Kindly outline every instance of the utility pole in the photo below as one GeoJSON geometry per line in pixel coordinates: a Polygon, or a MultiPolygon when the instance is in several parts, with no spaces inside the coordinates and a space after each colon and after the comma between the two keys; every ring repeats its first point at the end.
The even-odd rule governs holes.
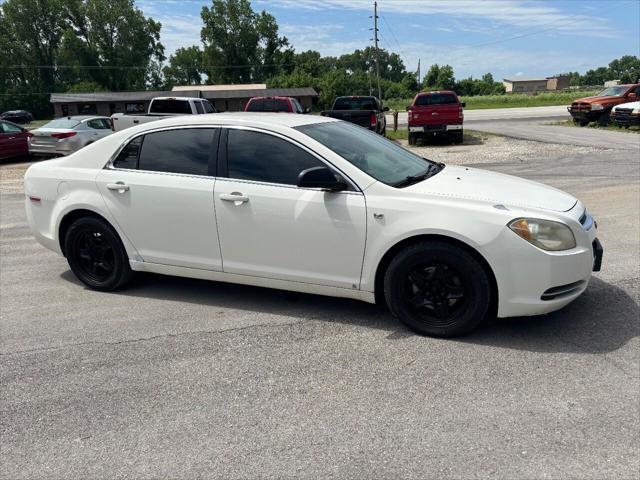
{"type": "Polygon", "coordinates": [[[377,82],[378,94],[378,98],[381,102],[382,100],[380,83],[379,62],[378,37],[378,28],[377,1],[374,1],[374,17],[373,15],[374,23],[374,29],[373,27],[374,34],[374,39],[375,51],[376,59],[375,57],[376,71],[377,82]]]}
{"type": "Polygon", "coordinates": [[[417,75],[417,84],[419,89],[420,87],[420,78],[421,80],[420,72],[421,74],[420,69],[421,69],[420,58],[418,62],[417,75]]]}

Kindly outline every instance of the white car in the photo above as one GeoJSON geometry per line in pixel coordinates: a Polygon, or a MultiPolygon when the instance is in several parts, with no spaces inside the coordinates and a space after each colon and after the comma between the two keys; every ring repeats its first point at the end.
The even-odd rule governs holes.
{"type": "Polygon", "coordinates": [[[318,116],[240,113],[185,117],[162,120],[117,133],[66,158],[33,164],[25,174],[26,208],[30,227],[40,244],[65,256],[76,276],[90,288],[109,291],[123,286],[136,270],[357,299],[368,302],[385,301],[394,315],[414,330],[433,336],[454,336],[473,330],[487,314],[502,317],[543,314],[565,306],[585,290],[592,271],[600,268],[602,254],[595,223],[580,201],[567,193],[533,182],[477,169],[445,165],[426,160],[373,133],[352,124],[318,116]]]}

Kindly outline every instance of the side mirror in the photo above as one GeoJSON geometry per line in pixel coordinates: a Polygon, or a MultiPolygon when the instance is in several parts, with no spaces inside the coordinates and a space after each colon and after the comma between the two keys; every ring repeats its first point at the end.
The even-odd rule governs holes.
{"type": "Polygon", "coordinates": [[[466,102],[461,102],[461,105],[464,109],[466,106],[466,102]]]}
{"type": "Polygon", "coordinates": [[[631,93],[629,93],[627,97],[630,99],[635,99],[637,98],[637,94],[633,92],[631,93]]]}
{"type": "Polygon", "coordinates": [[[304,170],[299,174],[298,179],[297,186],[303,188],[316,188],[331,192],[335,192],[345,190],[347,189],[347,184],[341,178],[337,178],[333,171],[326,167],[315,167],[304,170]]]}
{"type": "Polygon", "coordinates": [[[385,106],[386,107],[383,107],[382,111],[386,112],[390,110],[389,107],[385,106]]]}
{"type": "Polygon", "coordinates": [[[407,105],[409,106],[406,106],[406,110],[409,111],[411,109],[411,105],[407,105]]]}
{"type": "Polygon", "coordinates": [[[306,114],[311,112],[311,109],[309,107],[305,107],[307,108],[304,108],[303,113],[306,114]]]}

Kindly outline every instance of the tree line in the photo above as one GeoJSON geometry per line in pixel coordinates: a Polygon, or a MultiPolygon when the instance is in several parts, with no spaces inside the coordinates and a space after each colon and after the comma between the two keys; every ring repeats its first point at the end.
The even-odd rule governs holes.
{"type": "MultiPolygon", "coordinates": [[[[319,107],[328,107],[337,95],[376,95],[375,60],[379,60],[381,92],[384,99],[411,98],[419,89],[452,89],[464,96],[505,93],[503,86],[488,73],[479,78],[456,79],[450,65],[432,65],[419,84],[416,72],[408,71],[398,53],[368,47],[340,56],[324,56],[313,50],[296,52],[286,37],[280,34],[276,19],[266,11],[255,12],[249,0],[214,0],[201,10],[201,44],[180,48],[167,58],[160,38],[161,24],[143,13],[131,0],[6,0],[0,7],[0,111],[22,107],[39,116],[50,114],[49,94],[55,92],[128,91],[150,89],[169,89],[175,85],[246,83],[265,83],[270,87],[313,87],[320,93],[319,107]]],[[[571,81],[602,84],[605,80],[640,75],[637,57],[625,56],[606,67],[590,71],[582,76],[573,71],[571,81]]]]}

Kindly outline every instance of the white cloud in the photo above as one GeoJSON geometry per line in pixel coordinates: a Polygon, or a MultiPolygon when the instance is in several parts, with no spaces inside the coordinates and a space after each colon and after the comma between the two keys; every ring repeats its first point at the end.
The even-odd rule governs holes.
{"type": "MultiPolygon", "coordinates": [[[[548,3],[528,0],[458,0],[454,1],[434,0],[388,0],[379,2],[379,11],[383,13],[416,14],[441,14],[464,19],[482,19],[528,29],[556,29],[559,33],[593,36],[612,36],[608,23],[599,16],[579,14],[574,11],[564,12],[548,3]]],[[[368,0],[324,0],[320,3],[316,0],[270,0],[260,5],[275,5],[289,8],[318,10],[329,9],[342,9],[372,11],[372,2],[368,0]]]]}

